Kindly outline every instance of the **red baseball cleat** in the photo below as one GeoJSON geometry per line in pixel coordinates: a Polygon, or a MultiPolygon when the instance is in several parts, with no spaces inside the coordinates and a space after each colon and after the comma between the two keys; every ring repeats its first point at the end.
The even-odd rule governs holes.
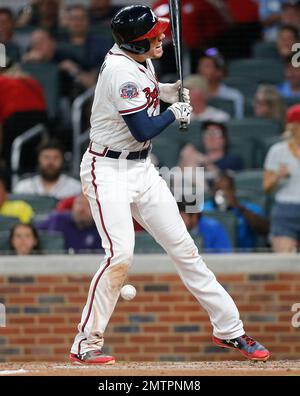
{"type": "Polygon", "coordinates": [[[114,364],[115,362],[115,358],[111,356],[103,354],[104,353],[100,350],[96,350],[92,351],[89,351],[83,354],[78,355],[74,354],[71,353],[69,357],[70,358],[70,362],[75,365],[94,364],[114,364]]]}
{"type": "Polygon", "coordinates": [[[257,361],[264,361],[268,360],[270,356],[270,352],[262,345],[256,341],[252,338],[245,334],[241,336],[234,339],[224,340],[218,338],[214,336],[212,338],[214,344],[224,348],[236,349],[240,351],[244,356],[250,360],[257,361]]]}

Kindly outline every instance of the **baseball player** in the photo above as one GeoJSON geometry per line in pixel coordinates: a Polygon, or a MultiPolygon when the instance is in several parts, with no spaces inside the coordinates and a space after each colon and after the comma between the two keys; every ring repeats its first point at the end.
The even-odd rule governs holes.
{"type": "Polygon", "coordinates": [[[163,53],[162,43],[170,20],[163,18],[158,18],[148,6],[135,5],[122,8],[113,18],[111,25],[115,44],[108,53],[101,68],[96,88],[91,118],[90,144],[82,159],[80,176],[84,193],[88,199],[106,254],[104,259],[92,280],[76,337],[71,349],[70,359],[73,364],[107,364],[115,362],[115,357],[103,354],[104,333],[115,306],[133,258],[134,244],[134,230],[132,216],[140,223],[166,251],[173,261],[184,284],[208,313],[213,329],[213,342],[223,348],[235,348],[250,360],[268,360],[269,351],[256,341],[246,335],[236,306],[231,298],[204,263],[179,213],[176,201],[150,160],[151,140],[175,120],[189,123],[191,111],[188,90],[184,90],[184,102],[178,102],[179,82],[172,84],[161,84],[157,80],[151,59],[160,59],[163,53]],[[160,115],[159,107],[160,98],[171,105],[160,115]]]}

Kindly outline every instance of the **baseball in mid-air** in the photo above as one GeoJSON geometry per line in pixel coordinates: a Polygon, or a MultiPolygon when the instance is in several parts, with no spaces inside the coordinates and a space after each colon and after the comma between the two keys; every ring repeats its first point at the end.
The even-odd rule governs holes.
{"type": "Polygon", "coordinates": [[[124,285],[121,290],[121,295],[124,300],[128,300],[128,301],[133,299],[136,295],[136,290],[134,286],[127,284],[128,285],[124,285]]]}

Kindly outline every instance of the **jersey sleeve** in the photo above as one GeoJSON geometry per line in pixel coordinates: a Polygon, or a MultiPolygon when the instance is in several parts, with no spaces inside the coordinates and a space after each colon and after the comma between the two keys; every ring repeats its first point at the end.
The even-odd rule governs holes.
{"type": "Polygon", "coordinates": [[[134,70],[126,70],[122,69],[117,71],[115,77],[111,83],[111,89],[112,99],[117,109],[122,116],[132,114],[138,112],[142,110],[147,109],[148,103],[140,81],[138,79],[134,70]]]}

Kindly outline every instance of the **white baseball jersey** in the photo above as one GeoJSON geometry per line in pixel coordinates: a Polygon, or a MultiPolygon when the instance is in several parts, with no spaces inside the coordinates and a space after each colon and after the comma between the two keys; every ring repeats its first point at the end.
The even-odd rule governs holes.
{"type": "Polygon", "coordinates": [[[146,62],[147,67],[131,58],[115,44],[108,53],[104,62],[101,68],[96,88],[92,110],[90,140],[100,145],[105,146],[118,151],[122,150],[137,151],[149,146],[150,141],[141,143],[134,138],[127,126],[122,116],[130,114],[146,109],[149,116],[159,115],[159,88],[153,65],[149,58],[146,62]]]}

